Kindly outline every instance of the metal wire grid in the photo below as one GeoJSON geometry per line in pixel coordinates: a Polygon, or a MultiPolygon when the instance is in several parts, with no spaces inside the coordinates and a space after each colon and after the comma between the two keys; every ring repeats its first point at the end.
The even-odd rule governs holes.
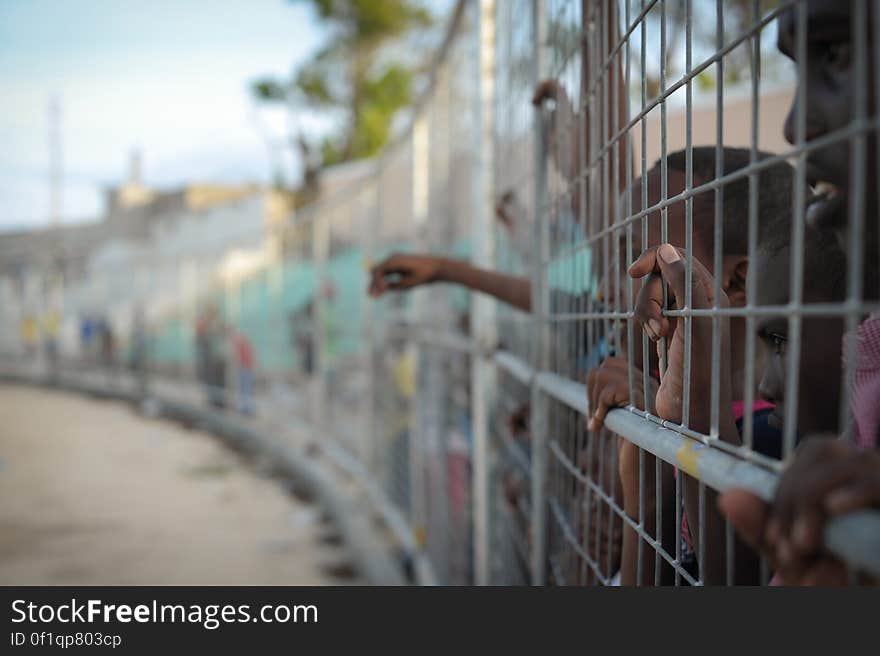
{"type": "Polygon", "coordinates": [[[529,385],[509,374],[500,373],[495,407],[492,416],[491,434],[493,441],[493,471],[491,487],[492,517],[492,582],[498,584],[526,584],[530,578],[531,458],[531,442],[529,420],[529,385]]]}
{"type": "MultiPolygon", "coordinates": [[[[662,0],[600,1],[521,0],[495,3],[494,193],[499,200],[512,189],[513,229],[494,219],[495,268],[533,277],[533,313],[529,320],[507,309],[497,311],[494,361],[498,374],[490,416],[493,454],[489,484],[493,583],[610,584],[620,569],[619,537],[627,530],[638,536],[638,581],[701,584],[706,573],[685,563],[686,537],[697,542],[696,562],[706,562],[706,514],[711,508],[711,490],[742,484],[769,497],[781,464],[755,451],[752,424],[744,421],[741,446],[718,440],[719,321],[736,317],[745,320],[743,399],[746,408],[756,399],[757,321],[768,316],[784,317],[789,332],[782,455],[789,455],[797,440],[797,393],[804,326],[816,317],[839,317],[850,332],[878,303],[863,299],[865,262],[859,239],[863,231],[867,138],[879,123],[867,110],[866,84],[858,84],[850,125],[810,140],[802,110],[795,115],[793,147],[774,157],[758,158],[761,87],[761,36],[784,10],[795,9],[797,70],[803,78],[807,48],[806,2],[789,2],[765,12],[757,1],[741,35],[724,35],[725,3],[685,0],[684,72],[670,80],[665,69],[669,3],[662,0]],[[723,249],[724,187],[748,179],[748,256],[753,262],[759,247],[759,176],[785,160],[795,161],[789,304],[756,305],[757,280],[750,276],[744,307],[698,309],[665,311],[683,320],[686,382],[692,368],[690,343],[694,320],[712,318],[713,413],[709,430],[697,431],[689,422],[689,385],[685,383],[682,422],[663,421],[649,407],[612,411],[600,433],[587,432],[584,375],[611,354],[641,366],[642,384],[649,387],[652,343],[636,327],[630,310],[638,287],[620,273],[637,248],[668,239],[668,213],[684,203],[686,255],[694,253],[695,198],[714,197],[714,276],[718,285],[723,249]],[[806,157],[840,141],[849,143],[851,177],[845,301],[804,302],[806,157]],[[670,191],[667,160],[661,156],[659,198],[635,181],[649,172],[646,123],[659,114],[662,152],[667,153],[666,107],[684,96],[687,148],[691,148],[695,80],[714,68],[717,131],[715,175],[698,179],[688,152],[683,191],[670,191]],[[725,59],[738,47],[750,50],[750,163],[734,171],[724,170],[725,59]],[[640,503],[635,518],[624,509],[618,472],[622,441],[636,445],[640,503]],[[558,98],[553,119],[528,107],[529,91],[544,78],[556,80],[572,104],[567,118],[558,98]],[[714,18],[717,30],[714,51],[695,62],[694,22],[714,18]],[[697,512],[686,512],[684,486],[691,475],[699,479],[697,512]],[[654,53],[659,66],[659,90],[651,98],[644,73],[654,53]]],[[[346,310],[319,291],[325,278],[343,298],[352,282],[333,267],[353,251],[371,264],[402,246],[466,257],[475,233],[472,197],[474,79],[479,77],[471,43],[481,3],[467,3],[427,98],[418,107],[413,129],[380,158],[363,182],[298,214],[294,219],[312,235],[304,249],[317,271],[313,324],[316,375],[304,405],[314,408],[313,422],[366,466],[403,514],[444,582],[475,581],[476,497],[472,482],[474,404],[470,382],[475,362],[487,360],[486,347],[464,328],[470,304],[456,291],[439,287],[374,301],[353,312],[364,317],[331,336],[322,316],[346,310]],[[351,353],[326,353],[328,337],[352,341],[351,353]]],[[[204,299],[212,298],[231,322],[281,345],[277,326],[287,320],[274,309],[250,315],[253,291],[240,282],[217,289],[200,261],[179,266],[181,330],[189,331],[204,299]]],[[[869,26],[880,43],[880,19],[869,25],[865,3],[853,2],[853,75],[866,83],[869,26]]],[[[299,275],[299,259],[290,257],[260,275],[282,296],[299,275]]],[[[839,521],[832,544],[851,553],[871,529],[839,521]]],[[[852,370],[844,367],[840,412],[842,433],[849,431],[852,370]]],[[[257,390],[258,415],[280,403],[264,385],[257,390]]],[[[733,583],[739,575],[729,554],[721,578],[733,583]]],[[[271,362],[266,365],[279,385],[288,374],[271,362]]],[[[93,300],[114,290],[98,281],[93,300]]],[[[634,399],[637,370],[629,374],[630,397],[634,399]]],[[[798,88],[798,108],[804,107],[804,88],[798,88]]],[[[725,540],[728,554],[733,534],[727,526],[725,540]]]]}
{"type": "MultiPolygon", "coordinates": [[[[743,308],[671,311],[667,315],[684,317],[685,342],[683,423],[661,422],[665,427],[765,467],[779,471],[782,464],[753,452],[751,422],[744,422],[743,447],[734,447],[718,440],[719,399],[720,321],[723,316],[747,316],[747,360],[744,389],[745,407],[751,407],[755,394],[755,317],[782,313],[789,321],[789,348],[800,353],[801,325],[805,317],[828,314],[846,317],[848,330],[855,329],[860,315],[875,309],[877,305],[861,302],[861,248],[853,241],[863,216],[851,208],[850,248],[859,254],[849,260],[847,304],[825,303],[811,307],[803,303],[803,290],[805,167],[805,153],[846,137],[863,146],[852,148],[853,172],[860,156],[863,164],[855,174],[857,187],[863,177],[864,132],[872,126],[865,119],[865,98],[859,99],[854,127],[812,142],[805,140],[803,112],[797,114],[797,139],[792,152],[758,163],[757,150],[760,92],[760,33],[787,5],[762,17],[759,3],[753,3],[752,25],[741,35],[725,43],[723,2],[714,5],[717,30],[716,52],[695,67],[692,60],[692,3],[686,3],[686,63],[684,76],[670,85],[665,76],[666,6],[661,2],[622,7],[624,39],[617,41],[612,33],[596,34],[595,25],[608,27],[609,2],[591,3],[585,26],[593,35],[590,66],[583,85],[589,90],[580,109],[590,116],[589,154],[575,179],[551,178],[546,210],[554,214],[577,193],[589,196],[586,245],[551,242],[550,268],[561,260],[585,252],[619,270],[621,237],[625,236],[626,252],[632,252],[633,230],[641,225],[642,245],[649,246],[647,216],[659,209],[661,229],[657,244],[667,240],[667,212],[673,203],[686,201],[686,251],[690,257],[693,246],[693,198],[697,193],[711,189],[714,193],[716,299],[721,277],[723,188],[739,176],[750,176],[749,254],[754,262],[757,239],[757,172],[787,156],[797,158],[793,200],[791,283],[791,303],[784,307],[755,307],[752,301],[743,308]],[[717,128],[715,180],[694,185],[691,158],[688,152],[686,189],[670,198],[667,185],[666,148],[666,102],[674,90],[686,88],[687,146],[691,147],[692,84],[695,74],[714,64],[717,70],[716,104],[717,128]],[[723,169],[723,135],[724,59],[734,47],[747,44],[752,48],[751,88],[752,92],[752,163],[733,174],[723,169]],[[612,174],[618,170],[616,140],[625,139],[629,158],[632,129],[642,122],[641,175],[647,174],[645,125],[650,113],[658,108],[661,113],[661,198],[648,200],[647,185],[642,185],[641,213],[614,206],[621,181],[612,174]],[[607,111],[609,95],[616,109],[621,101],[613,68],[622,55],[626,80],[632,67],[631,39],[640,35],[641,71],[645,71],[647,51],[646,25],[653,11],[660,26],[660,88],[657,100],[648,99],[644,75],[640,91],[641,112],[626,111],[630,119],[628,126],[615,125],[617,111],[607,111]],[[698,434],[688,425],[691,321],[700,316],[713,316],[712,370],[712,420],[710,429],[698,434]],[[594,216],[608,217],[597,225],[594,216]]],[[[587,322],[589,350],[611,352],[621,345],[610,328],[626,319],[629,341],[632,345],[632,287],[628,285],[626,307],[622,308],[620,288],[605,292],[614,299],[614,308],[597,308],[594,298],[572,300],[546,318],[555,326],[565,321],[587,322]]],[[[640,451],[640,499],[645,499],[646,464],[655,470],[656,508],[645,508],[642,502],[634,528],[640,533],[639,572],[643,571],[648,546],[653,550],[658,581],[662,559],[673,567],[676,582],[703,582],[681,566],[681,540],[675,540],[675,553],[661,547],[661,463],[640,451]],[[655,511],[657,522],[655,535],[644,534],[645,517],[655,511]]],[[[792,451],[796,436],[798,371],[797,356],[787,367],[784,457],[792,451]]],[[[699,509],[688,516],[689,536],[705,549],[707,490],[701,481],[698,488],[699,509]]],[[[550,489],[566,489],[564,477],[577,472],[566,468],[565,448],[551,444],[551,454],[559,463],[549,468],[550,489]]],[[[557,532],[571,539],[576,533],[572,513],[550,495],[551,517],[556,520],[557,532]]],[[[552,358],[552,372],[565,378],[578,377],[571,366],[583,352],[577,343],[567,355],[552,358]]],[[[855,41],[856,72],[864,77],[866,57],[863,19],[855,41]]],[[[803,77],[805,46],[805,9],[803,3],[797,5],[799,60],[803,77]]],[[[731,551],[732,531],[726,528],[725,582],[737,580],[731,551]]],[[[682,521],[682,471],[675,479],[675,522],[682,521]]],[[[550,8],[550,20],[563,24],[571,7],[550,8]]],[[[559,77],[575,69],[563,56],[554,66],[559,77]]],[[[566,142],[566,127],[558,127],[549,147],[566,142]]],[[[566,340],[558,333],[554,340],[554,355],[566,352],[559,344],[566,340]]],[[[552,573],[559,578],[566,572],[556,557],[552,573]]],[[[649,362],[647,338],[642,335],[643,362],[649,362]]],[[[863,7],[854,7],[854,22],[865,18],[863,7]]],[[[629,408],[651,422],[656,420],[651,414],[629,408]]],[[[631,186],[632,166],[626,165],[627,186],[631,186]]],[[[574,122],[568,129],[568,138],[578,130],[574,122]]],[[[750,279],[750,299],[754,299],[754,278],[750,279]]],[[[842,399],[841,416],[846,415],[846,398],[842,399]]],[[[698,562],[705,562],[705,552],[698,552],[698,562]]],[[[634,354],[630,346],[627,356],[631,364],[634,354]]],[[[643,373],[647,388],[648,370],[643,373]]],[[[630,375],[630,396],[634,392],[630,375]]]]}

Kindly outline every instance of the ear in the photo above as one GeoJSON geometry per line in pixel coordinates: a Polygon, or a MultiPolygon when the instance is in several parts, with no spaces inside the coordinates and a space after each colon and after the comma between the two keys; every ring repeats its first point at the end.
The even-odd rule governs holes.
{"type": "Polygon", "coordinates": [[[732,307],[742,307],[746,305],[746,283],[748,271],[748,258],[743,256],[726,256],[724,259],[722,286],[727,295],[732,307]]]}

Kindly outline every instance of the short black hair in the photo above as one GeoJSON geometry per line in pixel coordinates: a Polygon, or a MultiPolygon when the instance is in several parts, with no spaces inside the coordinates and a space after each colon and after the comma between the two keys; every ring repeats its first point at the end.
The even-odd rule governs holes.
{"type": "MultiPolygon", "coordinates": [[[[771,239],[776,240],[779,235],[788,235],[790,231],[794,178],[794,168],[785,161],[780,161],[762,169],[757,174],[758,198],[758,240],[771,239]]],[[[722,239],[723,253],[733,255],[746,255],[748,251],[749,176],[743,176],[724,185],[722,194],[723,214],[722,239]]],[[[708,249],[714,249],[714,189],[694,196],[694,230],[708,249]]],[[[697,186],[716,180],[716,146],[700,146],[691,148],[693,185],[697,186]]],[[[746,148],[722,147],[723,176],[744,168],[751,163],[751,150],[746,148]]],[[[682,150],[666,155],[667,168],[686,174],[687,165],[687,150],[682,150]]],[[[775,155],[762,151],[757,151],[757,161],[764,160],[775,155]]],[[[659,168],[662,160],[657,160],[653,168],[659,168]]]]}

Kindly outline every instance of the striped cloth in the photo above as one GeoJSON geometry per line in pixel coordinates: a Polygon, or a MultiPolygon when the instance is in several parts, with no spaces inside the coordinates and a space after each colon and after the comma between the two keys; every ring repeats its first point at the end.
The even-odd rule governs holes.
{"type": "Polygon", "coordinates": [[[880,313],[874,313],[862,322],[855,334],[851,333],[845,336],[844,353],[848,354],[853,353],[856,359],[854,370],[853,388],[851,401],[854,420],[853,435],[855,442],[862,450],[877,447],[878,428],[880,428],[880,313]],[[850,347],[849,342],[852,338],[858,341],[854,347],[850,347]]]}

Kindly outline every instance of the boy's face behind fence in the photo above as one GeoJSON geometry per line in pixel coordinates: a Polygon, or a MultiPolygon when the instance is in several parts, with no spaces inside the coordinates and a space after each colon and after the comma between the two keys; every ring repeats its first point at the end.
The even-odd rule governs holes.
{"type": "MultiPolygon", "coordinates": [[[[843,322],[839,317],[825,317],[807,316],[802,319],[800,357],[797,397],[797,430],[802,434],[838,431],[841,370],[841,341],[844,329],[843,322]]],[[[757,319],[757,335],[766,352],[763,361],[764,370],[759,376],[759,392],[762,398],[776,404],[771,422],[780,427],[785,413],[785,381],[789,358],[788,347],[789,324],[786,316],[762,317],[757,319]]],[[[757,276],[756,306],[785,305],[789,302],[790,250],[786,247],[770,257],[760,250],[749,274],[757,276]]],[[[820,292],[804,281],[804,303],[828,302],[828,294],[820,292]]]]}
{"type": "MultiPolygon", "coordinates": [[[[805,87],[805,140],[810,141],[848,127],[853,118],[858,84],[852,40],[852,6],[849,0],[806,0],[807,33],[805,77],[798,80],[798,84],[805,87]]],[[[818,202],[812,203],[807,213],[808,220],[818,228],[835,230],[842,244],[846,244],[847,210],[851,181],[850,140],[843,139],[807,153],[808,179],[823,198],[818,202]]],[[[877,258],[877,142],[874,130],[868,132],[865,162],[864,194],[866,217],[865,228],[869,262],[877,258]]],[[[778,48],[791,59],[797,58],[797,41],[796,28],[798,11],[795,7],[781,13],[778,24],[778,48]]],[[[871,14],[874,10],[871,3],[866,3],[868,16],[866,66],[867,86],[865,90],[868,118],[876,114],[871,14]]],[[[796,98],[785,121],[784,134],[789,143],[795,144],[797,115],[799,109],[796,98]]]]}

